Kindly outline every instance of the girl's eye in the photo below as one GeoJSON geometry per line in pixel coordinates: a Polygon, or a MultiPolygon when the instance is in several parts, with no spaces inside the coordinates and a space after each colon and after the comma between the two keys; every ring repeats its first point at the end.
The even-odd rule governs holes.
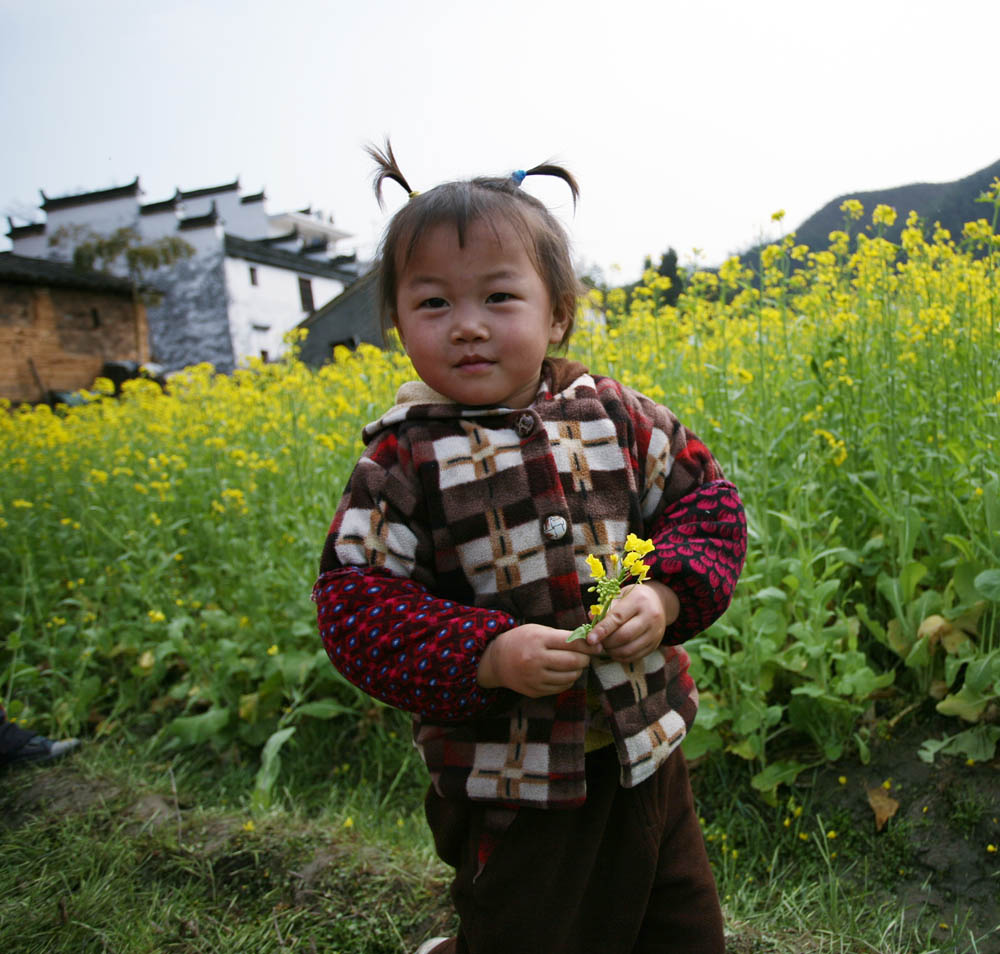
{"type": "Polygon", "coordinates": [[[489,295],[486,299],[487,303],[501,303],[513,299],[513,295],[506,292],[496,292],[489,295]]]}
{"type": "Polygon", "coordinates": [[[421,302],[419,307],[429,309],[438,309],[446,307],[447,303],[443,298],[437,297],[432,297],[421,302]]]}

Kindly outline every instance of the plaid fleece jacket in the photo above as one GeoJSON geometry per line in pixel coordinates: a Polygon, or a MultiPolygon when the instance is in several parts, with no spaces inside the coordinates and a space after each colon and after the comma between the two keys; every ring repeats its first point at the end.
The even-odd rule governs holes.
{"type": "Polygon", "coordinates": [[[681,741],[695,715],[698,693],[688,673],[689,656],[677,644],[708,626],[728,605],[745,557],[746,527],[741,501],[704,445],[665,408],[609,378],[592,376],[574,362],[547,360],[543,385],[533,405],[522,410],[465,408],[444,399],[418,381],[402,387],[395,406],[362,432],[366,444],[330,528],[314,590],[320,633],[331,661],[346,678],[377,699],[414,714],[414,739],[440,795],[519,805],[568,808],[585,800],[584,739],[588,723],[587,672],[569,691],[535,700],[507,690],[485,690],[475,681],[480,658],[489,641],[516,624],[537,623],[571,630],[587,619],[588,553],[603,558],[622,550],[629,532],[654,541],[649,574],[675,589],[682,609],[658,650],[634,665],[595,657],[589,672],[617,748],[623,785],[632,787],[651,775],[681,741]]]}

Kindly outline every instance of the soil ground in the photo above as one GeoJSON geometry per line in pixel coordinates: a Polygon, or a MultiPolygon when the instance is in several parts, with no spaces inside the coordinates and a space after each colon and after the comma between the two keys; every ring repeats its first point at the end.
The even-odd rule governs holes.
{"type": "Polygon", "coordinates": [[[858,827],[876,831],[875,844],[908,841],[910,851],[901,856],[895,883],[888,890],[913,910],[922,906],[939,913],[942,923],[953,923],[954,917],[968,916],[968,927],[979,936],[993,936],[980,951],[1000,952],[1000,751],[991,762],[971,763],[961,758],[937,755],[931,764],[919,757],[920,746],[927,738],[942,738],[957,731],[956,721],[933,717],[929,721],[913,719],[873,746],[868,765],[854,760],[829,764],[816,773],[811,800],[828,817],[842,816],[858,827]],[[878,832],[876,806],[882,812],[896,810],[878,832]],[[880,790],[897,804],[881,800],[880,790]]]}

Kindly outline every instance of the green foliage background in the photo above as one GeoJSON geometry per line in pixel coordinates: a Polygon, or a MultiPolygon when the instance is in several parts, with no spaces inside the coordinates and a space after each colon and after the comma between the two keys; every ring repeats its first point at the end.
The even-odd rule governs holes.
{"type": "MultiPolygon", "coordinates": [[[[881,236],[897,217],[884,205],[873,210],[871,235],[847,235],[862,214],[857,204],[844,203],[845,226],[818,252],[789,239],[764,249],[754,270],[733,259],[716,272],[689,273],[676,300],[663,276],[651,271],[633,292],[592,293],[574,340],[572,355],[670,405],[711,447],[744,496],[750,521],[750,553],[737,596],[727,616],[688,645],[703,700],[699,720],[686,743],[690,755],[722,748],[752,763],[756,785],[767,798],[809,764],[868,746],[862,713],[885,719],[929,697],[954,721],[954,733],[925,743],[926,759],[943,750],[988,759],[1000,737],[1000,476],[996,462],[1000,428],[1000,239],[996,236],[998,187],[993,185],[982,218],[957,237],[909,218],[896,244],[881,236]]],[[[251,366],[226,378],[198,366],[173,379],[167,396],[149,382],[134,382],[119,401],[97,391],[82,408],[9,408],[0,419],[0,618],[5,638],[0,657],[0,688],[11,715],[50,733],[107,734],[121,729],[154,737],[166,749],[195,746],[254,753],[259,759],[252,804],[265,809],[277,791],[283,749],[305,728],[364,738],[368,749],[399,742],[377,707],[335,673],[319,644],[309,594],[325,532],[357,453],[361,426],[384,409],[412,370],[404,356],[363,347],[315,373],[296,360],[251,366]]],[[[398,781],[415,766],[396,758],[390,771],[398,781]]]]}

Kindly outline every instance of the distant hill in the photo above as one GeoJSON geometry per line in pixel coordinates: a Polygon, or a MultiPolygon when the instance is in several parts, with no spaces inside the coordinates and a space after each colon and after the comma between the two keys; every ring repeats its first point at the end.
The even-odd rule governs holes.
{"type": "MultiPolygon", "coordinates": [[[[953,238],[958,239],[966,222],[981,218],[992,219],[992,208],[974,200],[991,186],[994,177],[1000,177],[1000,159],[993,164],[962,179],[945,183],[918,183],[880,190],[846,193],[834,199],[810,216],[795,230],[796,240],[814,250],[825,249],[829,244],[828,236],[831,231],[844,228],[844,214],[839,208],[846,199],[858,199],[864,206],[865,214],[858,224],[865,228],[870,227],[872,210],[879,204],[888,205],[896,209],[898,216],[894,227],[885,231],[885,237],[897,242],[909,211],[914,210],[931,229],[936,221],[949,230],[953,238]]],[[[740,257],[745,260],[756,261],[755,249],[740,257]]]]}

